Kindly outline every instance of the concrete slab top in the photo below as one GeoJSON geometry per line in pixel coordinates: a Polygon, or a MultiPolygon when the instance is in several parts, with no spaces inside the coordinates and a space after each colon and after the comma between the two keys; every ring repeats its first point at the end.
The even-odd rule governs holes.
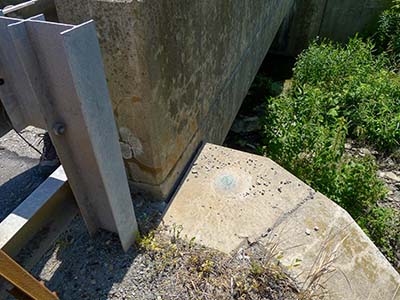
{"type": "Polygon", "coordinates": [[[322,268],[326,268],[329,279],[323,282],[332,299],[375,299],[400,300],[400,276],[347,212],[323,195],[315,191],[293,175],[268,158],[250,154],[206,143],[189,170],[173,198],[163,218],[164,226],[182,226],[181,235],[190,239],[194,237],[198,243],[226,253],[230,253],[257,240],[266,245],[274,243],[279,251],[279,260],[284,266],[288,267],[297,279],[307,287],[322,268]]]}
{"type": "Polygon", "coordinates": [[[279,224],[287,213],[314,197],[316,192],[271,160],[266,158],[241,152],[210,144],[206,144],[188,174],[171,204],[164,218],[164,223],[184,225],[189,235],[196,236],[197,241],[224,252],[229,253],[237,248],[244,239],[263,235],[279,224]]]}

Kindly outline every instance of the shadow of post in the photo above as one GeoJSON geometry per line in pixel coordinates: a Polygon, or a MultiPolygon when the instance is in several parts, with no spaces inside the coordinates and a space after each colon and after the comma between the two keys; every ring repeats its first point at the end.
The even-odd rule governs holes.
{"type": "MultiPolygon", "coordinates": [[[[118,236],[114,233],[103,230],[99,230],[94,236],[90,237],[81,216],[77,216],[71,223],[68,230],[61,235],[58,240],[32,270],[34,276],[43,280],[48,288],[56,292],[61,299],[96,299],[101,300],[114,299],[125,299],[125,293],[133,293],[134,287],[141,288],[140,276],[137,272],[139,268],[147,267],[146,263],[142,261],[143,256],[137,261],[135,261],[142,251],[133,245],[126,253],[122,250],[118,236]],[[118,286],[121,282],[124,288],[118,286]],[[126,288],[127,284],[131,286],[126,288]]],[[[159,203],[155,202],[135,207],[135,210],[142,235],[158,227],[161,220],[162,211],[159,203]]],[[[132,294],[126,295],[127,299],[136,299],[132,294]]]]}
{"type": "Polygon", "coordinates": [[[53,169],[44,169],[38,166],[34,166],[29,169],[10,179],[2,185],[0,187],[0,221],[4,219],[8,215],[26,198],[52,173],[53,169]]]}

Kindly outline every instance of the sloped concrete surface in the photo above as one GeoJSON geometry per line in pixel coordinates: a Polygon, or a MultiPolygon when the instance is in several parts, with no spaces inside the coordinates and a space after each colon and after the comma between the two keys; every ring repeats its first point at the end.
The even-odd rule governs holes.
{"type": "Polygon", "coordinates": [[[308,284],[311,277],[325,267],[335,271],[326,275],[328,280],[324,283],[332,299],[346,300],[369,299],[396,300],[400,299],[400,276],[353,220],[349,214],[326,197],[311,188],[268,158],[258,156],[206,143],[171,202],[170,206],[163,218],[163,223],[168,226],[183,226],[182,236],[193,237],[201,244],[229,253],[248,243],[256,241],[278,245],[280,261],[290,268],[299,281],[308,284]]]}

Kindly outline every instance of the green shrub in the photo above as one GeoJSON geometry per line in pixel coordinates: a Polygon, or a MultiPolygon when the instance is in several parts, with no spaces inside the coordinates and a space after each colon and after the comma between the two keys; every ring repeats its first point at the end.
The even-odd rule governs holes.
{"type": "Polygon", "coordinates": [[[369,75],[386,66],[388,62],[386,56],[374,56],[374,46],[371,41],[363,42],[360,38],[356,37],[349,41],[346,45],[342,46],[336,43],[331,42],[327,40],[314,40],[307,49],[299,55],[294,68],[294,80],[297,85],[308,84],[317,85],[321,85],[328,88],[337,87],[337,91],[348,81],[349,77],[357,76],[359,78],[369,75]]]}
{"type": "Polygon", "coordinates": [[[325,41],[320,42],[316,41],[311,44],[309,48],[300,55],[294,70],[294,87],[308,89],[308,86],[318,87],[324,93],[328,93],[337,105],[337,115],[346,119],[349,136],[363,143],[367,143],[381,151],[392,152],[399,148],[400,142],[400,80],[398,75],[388,69],[389,62],[385,54],[375,55],[374,45],[371,41],[363,42],[359,37],[350,40],[348,44],[344,46],[325,41]]]}
{"type": "Polygon", "coordinates": [[[330,197],[344,208],[356,219],[362,218],[376,205],[377,201],[383,199],[387,191],[382,181],[377,176],[377,166],[374,159],[371,157],[352,157],[345,155],[342,160],[338,170],[336,179],[332,184],[335,189],[330,197]]]}
{"type": "Polygon", "coordinates": [[[394,233],[399,231],[392,228],[392,215],[386,214],[377,214],[381,210],[373,209],[373,215],[369,213],[372,207],[376,207],[376,203],[385,196],[386,190],[383,183],[376,175],[377,166],[373,157],[351,157],[344,154],[344,145],[347,131],[345,119],[337,115],[336,100],[317,88],[311,89],[294,91],[292,95],[273,98],[269,100],[265,122],[264,133],[265,131],[264,150],[267,155],[314,188],[332,199],[348,211],[359,223],[388,257],[395,257],[391,247],[394,233]]]}
{"type": "Polygon", "coordinates": [[[283,96],[270,99],[264,123],[265,138],[264,142],[266,154],[300,178],[338,203],[351,213],[353,217],[357,218],[364,214],[378,199],[382,199],[385,195],[384,183],[376,177],[377,167],[373,158],[369,157],[360,158],[344,155],[344,147],[347,131],[346,122],[343,117],[339,117],[337,112],[336,99],[316,88],[310,87],[306,90],[296,90],[289,96],[283,96]]]}
{"type": "Polygon", "coordinates": [[[393,262],[396,260],[394,253],[394,251],[400,251],[400,213],[390,208],[385,208],[377,206],[373,206],[370,210],[370,212],[359,218],[358,222],[364,230],[375,242],[379,246],[380,250],[384,253],[387,258],[393,262]]]}
{"type": "Polygon", "coordinates": [[[392,8],[387,10],[380,16],[379,20],[378,29],[375,38],[379,50],[387,52],[395,69],[395,70],[399,70],[400,62],[400,0],[394,0],[392,8]]]}
{"type": "Polygon", "coordinates": [[[326,182],[330,182],[337,165],[341,158],[344,150],[344,144],[347,130],[344,119],[337,117],[336,107],[334,99],[325,94],[318,88],[312,89],[310,88],[306,90],[298,89],[290,95],[270,99],[265,120],[265,144],[269,156],[310,184],[319,181],[321,186],[326,182]]]}
{"type": "Polygon", "coordinates": [[[273,98],[269,98],[264,123],[264,153],[317,190],[328,196],[348,211],[389,258],[394,258],[394,247],[399,244],[399,215],[390,209],[378,207],[377,201],[384,198],[386,191],[384,184],[376,175],[377,165],[373,156],[361,157],[350,156],[344,153],[344,145],[347,137],[352,138],[375,147],[383,152],[393,152],[400,147],[400,82],[397,74],[389,70],[389,62],[385,54],[376,54],[372,41],[363,42],[358,36],[344,46],[325,41],[312,43],[308,49],[300,55],[294,69],[293,85],[289,93],[273,98]]]}

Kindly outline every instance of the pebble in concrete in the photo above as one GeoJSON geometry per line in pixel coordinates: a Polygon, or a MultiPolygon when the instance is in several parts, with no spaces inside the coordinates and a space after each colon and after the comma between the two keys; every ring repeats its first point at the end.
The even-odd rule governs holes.
{"type": "Polygon", "coordinates": [[[198,243],[231,254],[247,241],[258,240],[267,244],[274,240],[278,245],[282,263],[287,266],[293,266],[293,261],[300,262],[291,270],[300,281],[308,283],[311,274],[319,271],[315,268],[331,260],[330,267],[336,270],[325,284],[329,293],[339,300],[350,299],[365,299],[400,300],[400,276],[348,214],[341,208],[324,196],[311,188],[268,158],[257,156],[210,144],[206,144],[201,151],[174,197],[163,219],[165,226],[179,225],[183,227],[182,236],[195,237],[198,243]]]}

